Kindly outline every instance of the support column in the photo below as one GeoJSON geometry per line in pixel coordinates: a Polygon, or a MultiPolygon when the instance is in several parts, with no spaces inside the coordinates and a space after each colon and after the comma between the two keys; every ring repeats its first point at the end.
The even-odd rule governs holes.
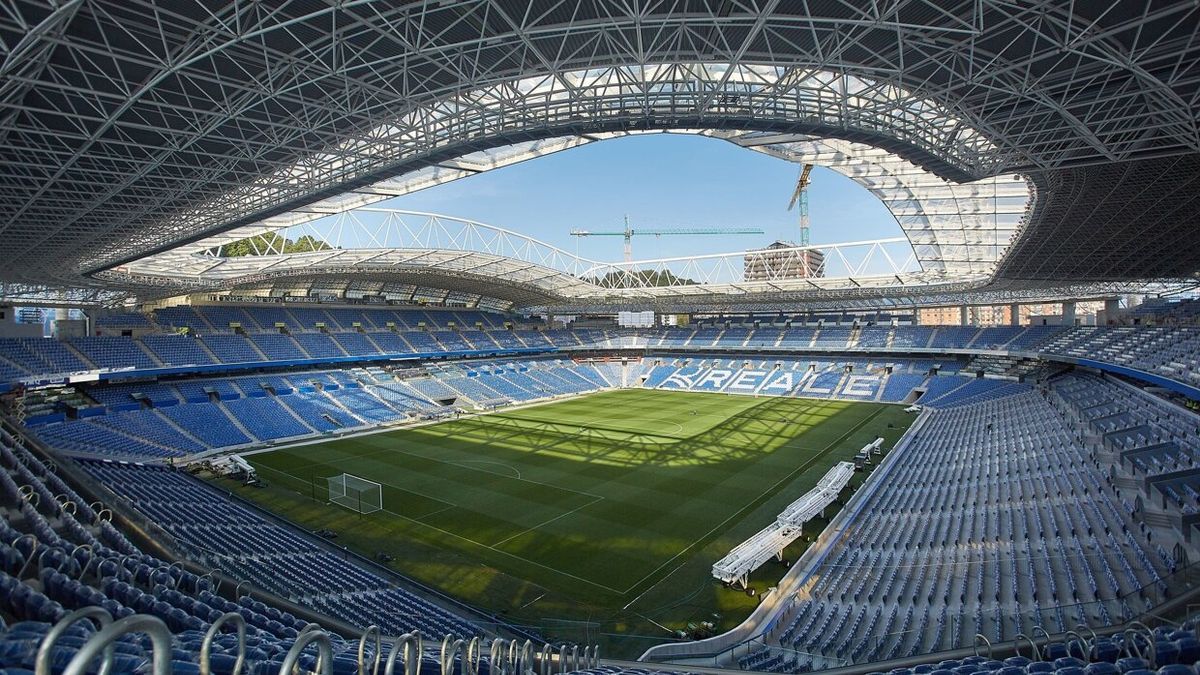
{"type": "Polygon", "coordinates": [[[965,305],[960,306],[960,326],[968,326],[969,319],[968,310],[969,308],[965,305]]]}
{"type": "Polygon", "coordinates": [[[1075,324],[1076,303],[1073,301],[1067,301],[1062,303],[1062,312],[1061,310],[1062,319],[1061,323],[1065,326],[1074,326],[1075,324]]]}
{"type": "Polygon", "coordinates": [[[1010,326],[1019,326],[1021,321],[1020,316],[1020,305],[1016,303],[1012,303],[1010,306],[1010,326]]]}
{"type": "Polygon", "coordinates": [[[1120,305],[1119,298],[1109,298],[1104,300],[1104,307],[1105,323],[1111,323],[1115,321],[1120,309],[1120,305]]]}

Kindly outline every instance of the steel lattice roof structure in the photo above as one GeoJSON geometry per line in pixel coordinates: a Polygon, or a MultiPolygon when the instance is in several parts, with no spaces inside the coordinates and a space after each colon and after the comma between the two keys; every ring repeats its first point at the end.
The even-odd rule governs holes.
{"type": "MultiPolygon", "coordinates": [[[[507,300],[519,305],[629,306],[654,295],[654,306],[695,303],[729,307],[761,301],[818,303],[922,303],[958,296],[983,301],[1102,295],[1154,282],[1187,283],[1200,271],[1200,123],[1200,7],[1192,2],[1063,3],[1046,0],[735,1],[475,0],[439,3],[398,3],[379,0],[246,2],[118,0],[0,0],[0,282],[6,299],[43,296],[48,289],[71,303],[169,295],[194,288],[264,284],[262,269],[231,276],[171,275],[169,261],[195,263],[224,240],[284,227],[520,159],[615,135],[660,130],[699,132],[788,159],[820,163],[857,179],[885,201],[909,239],[920,269],[890,285],[835,283],[832,288],[733,288],[726,279],[668,290],[593,293],[569,267],[547,267],[562,283],[533,293],[515,277],[507,300]]],[[[396,281],[478,287],[447,266],[306,265],[297,260],[257,260],[255,265],[295,268],[291,277],[397,274],[396,281]]],[[[450,259],[489,253],[450,247],[435,254],[450,259]]],[[[417,250],[406,242],[387,255],[417,250]]]]}

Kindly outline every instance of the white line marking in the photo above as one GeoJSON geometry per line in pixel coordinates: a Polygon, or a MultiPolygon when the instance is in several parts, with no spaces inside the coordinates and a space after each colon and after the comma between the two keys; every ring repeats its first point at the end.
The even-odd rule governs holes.
{"type": "Polygon", "coordinates": [[[494,547],[499,546],[511,540],[528,533],[538,530],[542,527],[569,515],[573,514],[604,499],[603,497],[597,497],[591,501],[558,515],[545,521],[504,539],[492,545],[494,547]]]}
{"type": "Polygon", "coordinates": [[[664,581],[672,575],[689,561],[683,561],[660,579],[653,584],[650,585],[622,608],[623,611],[627,609],[641,599],[644,595],[664,581]]]}
{"type": "Polygon", "coordinates": [[[461,508],[456,505],[450,505],[436,510],[419,516],[416,520],[421,520],[423,523],[423,519],[439,514],[454,508],[461,508]]]}
{"type": "Polygon", "coordinates": [[[525,604],[520,607],[520,609],[524,609],[530,606],[538,601],[544,597],[545,597],[546,593],[542,593],[542,594],[525,604]]]}
{"type": "Polygon", "coordinates": [[[523,480],[520,470],[514,466],[501,462],[486,460],[480,460],[466,459],[455,461],[447,461],[447,463],[462,466],[469,469],[473,467],[464,465],[477,464],[499,466],[508,469],[514,473],[513,477],[519,480],[523,480]]]}

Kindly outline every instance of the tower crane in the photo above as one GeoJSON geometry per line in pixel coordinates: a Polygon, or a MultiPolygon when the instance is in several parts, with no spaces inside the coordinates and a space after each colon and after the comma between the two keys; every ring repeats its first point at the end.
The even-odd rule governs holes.
{"type": "Polygon", "coordinates": [[[624,262],[632,262],[632,237],[642,235],[666,236],[687,235],[733,235],[764,234],[763,229],[753,228],[668,228],[654,229],[632,228],[629,223],[628,215],[624,221],[624,229],[619,231],[593,231],[577,229],[571,231],[570,235],[577,237],[604,236],[622,236],[624,240],[624,262]]]}
{"type": "Polygon", "coordinates": [[[789,212],[799,203],[800,231],[800,246],[808,246],[810,242],[810,228],[808,194],[809,177],[813,164],[805,164],[802,168],[788,207],[789,212]]]}

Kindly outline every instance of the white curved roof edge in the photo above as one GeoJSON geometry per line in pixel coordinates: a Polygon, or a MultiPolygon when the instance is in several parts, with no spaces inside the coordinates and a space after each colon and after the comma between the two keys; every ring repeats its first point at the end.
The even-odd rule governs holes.
{"type": "MultiPolygon", "coordinates": [[[[821,285],[843,278],[908,275],[922,271],[906,239],[902,237],[841,243],[752,250],[615,263],[601,262],[578,256],[531,237],[473,220],[429,213],[367,207],[337,215],[334,229],[338,236],[310,239],[310,251],[285,253],[277,240],[269,245],[265,255],[221,257],[208,248],[203,254],[156,256],[97,275],[100,280],[112,283],[154,280],[167,285],[174,279],[182,286],[238,285],[241,279],[265,273],[297,272],[332,267],[378,271],[413,265],[450,271],[468,266],[476,273],[486,269],[503,282],[537,267],[539,275],[556,279],[559,289],[592,287],[603,290],[613,287],[648,288],[665,286],[676,289],[745,283],[749,266],[757,265],[760,270],[755,278],[775,282],[785,282],[795,271],[777,261],[808,253],[821,256],[824,276],[814,279],[821,285]]],[[[946,270],[926,270],[928,276],[946,278],[946,270]]]]}
{"type": "MultiPolygon", "coordinates": [[[[1006,250],[1031,204],[1032,190],[1021,176],[1000,176],[964,184],[951,183],[887,151],[859,143],[829,139],[751,132],[722,132],[700,129],[680,129],[669,132],[709,136],[797,163],[811,163],[829,168],[855,181],[883,202],[908,238],[922,267],[965,273],[991,272],[1006,250]]],[[[611,132],[522,143],[492,150],[476,152],[428,169],[423,169],[314,203],[297,210],[130,263],[126,268],[139,269],[145,263],[168,269],[182,264],[182,256],[199,254],[248,237],[274,232],[293,237],[307,235],[325,239],[336,223],[331,218],[387,200],[485,171],[529,160],[596,141],[653,132],[611,132]]]]}

